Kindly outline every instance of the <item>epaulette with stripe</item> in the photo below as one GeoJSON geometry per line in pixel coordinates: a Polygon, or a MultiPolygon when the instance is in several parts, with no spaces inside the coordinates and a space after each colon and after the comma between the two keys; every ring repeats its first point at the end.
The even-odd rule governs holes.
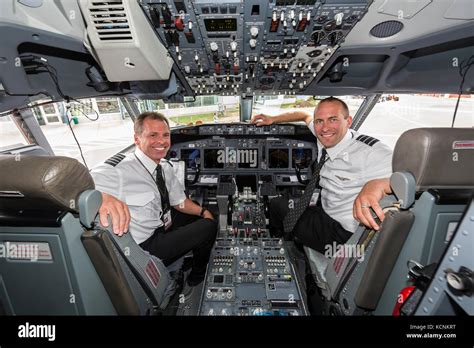
{"type": "Polygon", "coordinates": [[[166,162],[172,167],[174,167],[173,163],[171,162],[177,162],[180,160],[176,159],[175,160],[171,159],[161,158],[163,159],[160,159],[166,162]]]}
{"type": "Polygon", "coordinates": [[[365,135],[360,135],[355,139],[367,145],[372,146],[378,142],[379,142],[379,140],[375,138],[365,135]]]}
{"type": "Polygon", "coordinates": [[[121,153],[119,153],[115,155],[106,160],[105,163],[110,165],[114,167],[116,166],[126,157],[125,154],[121,153]]]}

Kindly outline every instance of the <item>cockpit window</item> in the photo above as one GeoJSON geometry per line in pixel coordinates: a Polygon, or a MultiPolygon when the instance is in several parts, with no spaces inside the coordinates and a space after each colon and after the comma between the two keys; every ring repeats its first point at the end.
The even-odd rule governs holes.
{"type": "Polygon", "coordinates": [[[168,117],[171,127],[180,126],[187,126],[214,123],[226,123],[239,122],[239,107],[240,97],[230,96],[219,96],[212,95],[208,96],[199,96],[195,98],[190,98],[183,103],[172,103],[166,104],[160,101],[147,101],[155,107],[154,111],[158,111],[168,117]]]}
{"type": "Polygon", "coordinates": [[[4,150],[8,150],[24,146],[29,144],[26,139],[22,134],[17,126],[10,116],[5,116],[0,118],[0,151],[4,150]]]}
{"type": "MultiPolygon", "coordinates": [[[[410,94],[399,95],[383,94],[360,128],[359,132],[370,135],[379,139],[390,147],[394,148],[397,141],[401,134],[407,130],[415,128],[426,127],[451,127],[456,103],[458,95],[444,94],[420,95],[408,95],[410,94]]],[[[474,113],[474,99],[468,95],[464,95],[460,100],[454,124],[454,127],[473,127],[474,121],[473,117],[474,113]]]]}
{"type": "MultiPolygon", "coordinates": [[[[262,96],[254,97],[254,101],[252,115],[263,114],[274,116],[287,112],[302,111],[307,113],[313,115],[316,106],[318,105],[319,101],[327,97],[328,96],[315,96],[317,97],[309,96],[287,95],[280,95],[276,96],[262,96]]],[[[357,113],[365,97],[357,96],[339,96],[338,98],[342,99],[348,106],[350,115],[353,116],[357,113]]]]}
{"type": "Polygon", "coordinates": [[[83,162],[79,148],[74,138],[75,136],[81,147],[84,158],[89,168],[97,165],[116,153],[133,144],[133,122],[118,98],[114,97],[106,98],[89,98],[71,102],[68,106],[65,102],[54,103],[43,105],[36,105],[32,109],[41,129],[56,155],[71,157],[83,162]],[[68,118],[74,134],[69,127],[68,118]]]}

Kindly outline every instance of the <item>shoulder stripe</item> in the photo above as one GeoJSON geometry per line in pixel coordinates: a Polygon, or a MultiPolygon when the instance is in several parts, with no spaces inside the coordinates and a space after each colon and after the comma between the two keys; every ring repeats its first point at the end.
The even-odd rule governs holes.
{"type": "Polygon", "coordinates": [[[372,139],[368,145],[371,146],[372,146],[380,140],[376,139],[372,138],[372,139]]]}
{"type": "Polygon", "coordinates": [[[180,161],[178,159],[174,160],[171,160],[164,158],[161,159],[168,163],[171,167],[175,167],[174,166],[172,162],[176,162],[180,161]]]}
{"type": "Polygon", "coordinates": [[[375,138],[365,135],[360,135],[355,139],[369,146],[372,146],[378,142],[379,142],[379,140],[375,138]]]}
{"type": "Polygon", "coordinates": [[[126,157],[125,154],[121,153],[119,153],[115,155],[106,160],[104,163],[108,164],[114,167],[116,166],[126,157]]]}

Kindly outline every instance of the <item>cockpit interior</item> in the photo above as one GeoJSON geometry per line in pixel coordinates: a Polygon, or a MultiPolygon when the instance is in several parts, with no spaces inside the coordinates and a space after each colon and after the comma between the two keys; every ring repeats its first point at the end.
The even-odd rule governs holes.
{"type": "MultiPolygon", "coordinates": [[[[472,254],[474,223],[474,132],[473,128],[474,48],[474,6],[470,0],[88,0],[61,1],[43,0],[13,0],[0,2],[0,126],[17,128],[26,142],[20,146],[0,146],[0,314],[10,316],[132,315],[199,316],[411,316],[474,315],[474,261],[472,254]],[[81,105],[83,98],[116,98],[118,109],[132,121],[156,101],[167,106],[154,111],[186,115],[190,103],[214,96],[239,99],[234,120],[225,121],[230,112],[223,107],[206,121],[171,122],[171,146],[167,155],[189,198],[212,212],[219,226],[204,281],[190,298],[181,293],[192,255],[186,255],[170,266],[140,248],[128,232],[120,237],[97,222],[102,199],[82,158],[56,152],[54,137],[47,137],[36,110],[63,104],[66,131],[77,129],[70,105],[81,105]],[[367,123],[372,110],[382,104],[388,106],[380,124],[407,129],[394,138],[392,192],[382,200],[386,217],[379,232],[361,225],[347,242],[364,254],[346,252],[330,257],[291,240],[269,234],[269,202],[276,197],[301,198],[311,175],[310,167],[321,151],[311,129],[305,123],[282,123],[266,125],[251,122],[253,115],[269,113],[264,104],[254,111],[259,100],[307,97],[310,117],[319,100],[329,96],[358,98],[351,128],[357,131],[367,123]],[[389,112],[397,97],[381,102],[388,95],[454,97],[446,108],[432,104],[416,114],[406,107],[402,119],[389,112]],[[442,111],[446,125],[427,127],[419,119],[442,111]],[[457,113],[464,123],[452,128],[457,113]]],[[[115,162],[135,149],[132,135],[120,149],[100,160],[115,162]]],[[[87,145],[93,152],[100,141],[87,145]]]]}

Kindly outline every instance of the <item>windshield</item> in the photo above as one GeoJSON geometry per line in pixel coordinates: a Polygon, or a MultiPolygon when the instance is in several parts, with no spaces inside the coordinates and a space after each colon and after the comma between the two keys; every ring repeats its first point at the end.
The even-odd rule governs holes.
{"type": "MultiPolygon", "coordinates": [[[[369,135],[379,139],[393,149],[398,139],[402,133],[410,129],[425,127],[451,127],[457,98],[457,95],[443,94],[424,95],[420,94],[412,95],[399,95],[383,94],[358,131],[361,133],[369,135]]],[[[461,98],[454,123],[454,127],[473,127],[474,123],[474,99],[469,94],[461,98]]]]}
{"type": "MultiPolygon", "coordinates": [[[[296,95],[288,96],[281,95],[277,96],[265,96],[255,97],[253,107],[252,115],[260,114],[260,113],[272,116],[287,112],[302,111],[307,113],[312,116],[316,107],[320,101],[328,96],[318,96],[314,97],[310,96],[294,96],[296,95]]],[[[365,97],[355,96],[341,96],[337,98],[341,98],[348,106],[350,115],[355,116],[365,97]]]]}
{"type": "MultiPolygon", "coordinates": [[[[87,165],[91,168],[133,144],[133,122],[118,97],[82,99],[71,103],[68,111],[64,102],[40,105],[44,100],[32,107],[32,111],[41,129],[56,155],[72,157],[82,162],[81,150],[87,165]],[[73,136],[75,136],[81,148],[80,150],[73,136]]],[[[392,148],[401,134],[408,129],[423,127],[451,127],[457,95],[395,95],[383,94],[358,130],[359,132],[379,139],[392,148]]],[[[165,114],[169,119],[172,128],[185,126],[214,123],[226,123],[239,122],[239,108],[240,98],[232,96],[199,96],[194,100],[179,104],[167,104],[160,100],[148,100],[134,101],[140,112],[153,111],[165,114]]],[[[319,100],[326,97],[294,96],[281,96],[254,96],[252,116],[262,113],[271,116],[293,111],[303,111],[312,115],[319,100]]],[[[27,145],[27,141],[11,118],[7,116],[0,119],[0,146],[5,149],[27,145]]],[[[460,101],[454,127],[473,127],[474,99],[464,95],[460,101]]],[[[356,115],[365,97],[355,96],[340,97],[347,103],[352,116],[356,115]]]]}

